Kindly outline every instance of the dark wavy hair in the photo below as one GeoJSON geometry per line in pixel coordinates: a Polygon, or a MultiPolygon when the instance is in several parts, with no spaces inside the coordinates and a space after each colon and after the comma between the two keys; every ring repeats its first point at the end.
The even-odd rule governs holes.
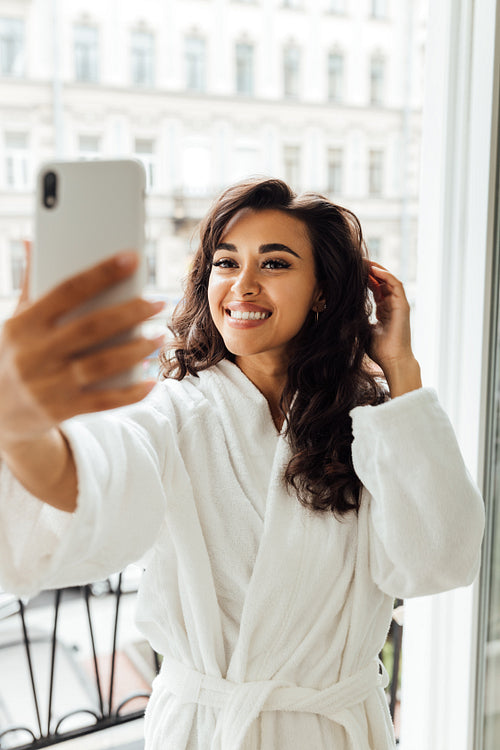
{"type": "Polygon", "coordinates": [[[213,255],[231,218],[244,207],[255,210],[276,209],[300,219],[306,226],[313,250],[316,276],[326,302],[326,308],[316,319],[313,311],[309,314],[291,349],[286,386],[279,405],[286,419],[285,430],[293,455],[286,469],[284,479],[296,492],[301,503],[318,511],[333,511],[340,515],[360,507],[361,483],[354,470],[351,453],[352,433],[350,410],[359,405],[375,405],[387,400],[387,390],[368,360],[372,331],[370,316],[372,308],[367,286],[368,274],[367,254],[359,221],[353,213],[320,195],[310,193],[298,196],[283,181],[276,179],[257,179],[243,182],[228,188],[215,202],[200,228],[200,243],[185,285],[185,295],[174,312],[171,328],[174,338],[173,349],[160,355],[162,376],[180,379],[214,365],[225,358],[234,361],[212,319],[208,302],[208,285],[213,255]]]}

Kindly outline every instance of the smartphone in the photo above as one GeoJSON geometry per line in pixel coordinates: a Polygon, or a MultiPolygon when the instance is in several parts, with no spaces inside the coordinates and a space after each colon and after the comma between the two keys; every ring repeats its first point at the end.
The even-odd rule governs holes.
{"type": "MultiPolygon", "coordinates": [[[[94,310],[122,302],[142,294],[145,281],[145,171],[141,162],[131,159],[86,161],[55,161],[42,165],[37,176],[34,243],[29,284],[30,298],[34,300],[67,278],[84,270],[121,250],[137,250],[140,260],[137,272],[74,309],[64,320],[72,319],[94,310]]],[[[140,379],[140,365],[131,371],[102,383],[107,387],[111,385],[124,385],[140,379]]],[[[136,335],[137,331],[132,331],[107,343],[121,342],[136,335]]]]}

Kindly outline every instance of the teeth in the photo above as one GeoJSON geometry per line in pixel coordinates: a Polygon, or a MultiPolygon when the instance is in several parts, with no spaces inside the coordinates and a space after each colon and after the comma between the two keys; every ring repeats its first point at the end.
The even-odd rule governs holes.
{"type": "Polygon", "coordinates": [[[243,311],[229,310],[229,316],[236,319],[249,320],[257,320],[266,319],[271,314],[267,312],[253,312],[243,311]]]}

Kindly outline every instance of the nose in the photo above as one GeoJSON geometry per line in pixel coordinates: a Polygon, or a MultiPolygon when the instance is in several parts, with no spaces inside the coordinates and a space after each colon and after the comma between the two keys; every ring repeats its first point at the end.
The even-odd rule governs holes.
{"type": "Polygon", "coordinates": [[[239,271],[239,272],[234,280],[232,289],[234,294],[240,297],[257,295],[261,289],[257,274],[254,268],[249,266],[242,266],[239,271]]]}

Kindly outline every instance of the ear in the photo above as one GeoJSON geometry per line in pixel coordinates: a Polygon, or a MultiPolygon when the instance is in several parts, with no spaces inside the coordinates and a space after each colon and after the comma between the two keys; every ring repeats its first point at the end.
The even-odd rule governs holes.
{"type": "Polygon", "coordinates": [[[326,302],[324,294],[322,290],[319,290],[315,298],[314,303],[311,309],[315,312],[323,312],[326,308],[326,302]]]}

